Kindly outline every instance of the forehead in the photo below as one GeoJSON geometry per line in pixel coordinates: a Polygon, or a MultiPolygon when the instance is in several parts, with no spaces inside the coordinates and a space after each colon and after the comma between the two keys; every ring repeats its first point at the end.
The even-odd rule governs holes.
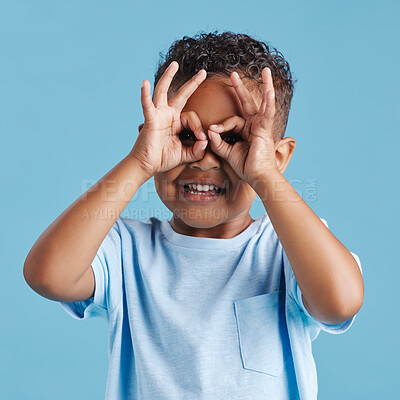
{"type": "Polygon", "coordinates": [[[229,78],[213,77],[205,80],[197,89],[188,100],[182,112],[191,111],[196,112],[203,126],[207,128],[209,125],[219,123],[228,118],[234,115],[243,116],[242,106],[234,88],[233,87],[229,78]]]}

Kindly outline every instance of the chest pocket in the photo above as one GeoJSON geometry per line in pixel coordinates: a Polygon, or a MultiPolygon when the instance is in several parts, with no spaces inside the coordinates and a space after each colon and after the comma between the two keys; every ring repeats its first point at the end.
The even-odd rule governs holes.
{"type": "Polygon", "coordinates": [[[244,368],[274,376],[278,376],[282,373],[285,366],[293,361],[291,352],[286,323],[284,302],[285,300],[285,293],[282,289],[278,291],[240,300],[234,302],[234,308],[239,339],[239,344],[241,357],[244,368]]]}

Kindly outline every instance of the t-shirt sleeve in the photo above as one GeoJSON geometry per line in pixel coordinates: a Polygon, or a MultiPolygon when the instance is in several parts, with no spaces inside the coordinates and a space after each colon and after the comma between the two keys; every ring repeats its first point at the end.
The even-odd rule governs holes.
{"type": "Polygon", "coordinates": [[[91,264],[93,270],[95,281],[95,285],[94,296],[86,300],[75,302],[60,302],[60,304],[65,311],[74,318],[80,320],[98,316],[108,319],[109,315],[119,303],[122,293],[120,289],[122,284],[122,248],[121,233],[118,223],[119,217],[110,230],[101,244],[91,264]]]}
{"type": "MultiPolygon", "coordinates": [[[[310,323],[317,324],[323,331],[334,334],[338,334],[346,332],[350,328],[354,321],[357,314],[348,320],[338,324],[333,325],[324,323],[318,320],[309,313],[303,302],[301,289],[298,285],[290,263],[284,250],[283,251],[283,262],[285,269],[288,269],[290,277],[289,281],[287,284],[288,295],[295,300],[299,307],[305,314],[310,322],[310,323]]],[[[362,274],[362,269],[359,257],[355,253],[351,252],[357,263],[362,274]]],[[[320,218],[323,223],[328,227],[327,223],[324,219],[320,218]]]]}

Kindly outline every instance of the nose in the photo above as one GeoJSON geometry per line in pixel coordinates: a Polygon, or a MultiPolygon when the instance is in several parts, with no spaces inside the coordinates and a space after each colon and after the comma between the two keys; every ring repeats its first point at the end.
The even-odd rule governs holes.
{"type": "Polygon", "coordinates": [[[206,147],[204,155],[201,159],[196,161],[189,164],[190,169],[199,169],[205,171],[211,169],[220,169],[221,167],[221,161],[220,157],[215,154],[211,149],[210,147],[210,143],[208,143],[207,147],[206,147]]]}

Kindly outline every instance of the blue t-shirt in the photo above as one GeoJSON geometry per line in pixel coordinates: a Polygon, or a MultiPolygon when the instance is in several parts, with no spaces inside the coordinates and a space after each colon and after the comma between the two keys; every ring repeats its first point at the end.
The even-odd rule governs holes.
{"type": "MultiPolygon", "coordinates": [[[[106,392],[106,400],[189,400],[210,399],[214,400],[317,399],[317,377],[311,343],[322,330],[336,334],[344,332],[350,327],[355,317],[341,324],[329,325],[320,322],[309,314],[303,303],[300,289],[286,255],[268,217],[265,213],[238,235],[230,239],[200,238],[180,234],[174,231],[167,220],[161,221],[152,217],[145,222],[119,217],[102,243],[92,263],[95,279],[95,296],[85,301],[59,304],[74,318],[81,319],[97,316],[107,318],[109,325],[109,368],[106,392]]],[[[352,252],[360,267],[359,258],[352,252]]]]}

